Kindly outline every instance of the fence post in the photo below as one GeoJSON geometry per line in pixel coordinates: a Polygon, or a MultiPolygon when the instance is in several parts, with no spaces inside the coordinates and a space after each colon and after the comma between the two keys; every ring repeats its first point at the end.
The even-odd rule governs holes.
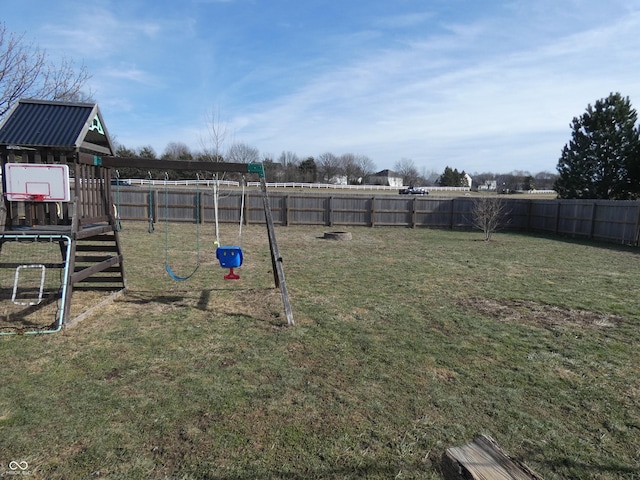
{"type": "Polygon", "coordinates": [[[327,209],[327,218],[326,225],[329,226],[333,226],[333,197],[331,194],[328,198],[327,209]]]}
{"type": "Polygon", "coordinates": [[[454,223],[454,206],[455,198],[452,198],[450,202],[450,229],[453,229],[454,223]]]}
{"type": "Polygon", "coordinates": [[[283,207],[282,218],[283,226],[289,226],[290,222],[290,199],[289,194],[284,194],[283,199],[283,207]]]}
{"type": "Polygon", "coordinates": [[[416,228],[416,210],[417,197],[414,196],[412,200],[411,222],[411,228],[416,228]]]}
{"type": "Polygon", "coordinates": [[[594,235],[595,228],[595,224],[597,205],[597,200],[593,200],[592,207],[591,217],[590,221],[589,238],[590,239],[592,239],[594,235]]]}
{"type": "Polygon", "coordinates": [[[371,202],[370,211],[371,225],[372,229],[375,225],[375,196],[374,196],[370,199],[371,202]]]}
{"type": "Polygon", "coordinates": [[[248,225],[248,194],[246,191],[242,191],[241,194],[242,198],[241,199],[241,206],[243,209],[242,216],[244,224],[244,225],[248,225]]]}

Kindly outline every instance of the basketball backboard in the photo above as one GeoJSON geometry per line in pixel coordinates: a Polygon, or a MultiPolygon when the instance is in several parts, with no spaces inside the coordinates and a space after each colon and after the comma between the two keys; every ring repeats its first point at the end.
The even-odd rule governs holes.
{"type": "Polygon", "coordinates": [[[55,202],[70,202],[69,165],[55,164],[41,164],[7,163],[5,167],[6,189],[5,194],[10,201],[32,201],[55,202]]]}

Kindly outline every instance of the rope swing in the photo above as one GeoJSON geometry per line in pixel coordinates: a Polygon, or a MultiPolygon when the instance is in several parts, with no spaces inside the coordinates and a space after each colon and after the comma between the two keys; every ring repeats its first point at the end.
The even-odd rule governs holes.
{"type": "Polygon", "coordinates": [[[197,262],[194,270],[188,276],[179,276],[174,273],[169,263],[169,213],[168,190],[168,174],[165,172],[165,242],[166,246],[165,251],[165,269],[168,275],[175,281],[185,281],[192,277],[196,272],[200,265],[200,205],[199,182],[199,176],[197,176],[196,187],[196,222],[197,262]]]}

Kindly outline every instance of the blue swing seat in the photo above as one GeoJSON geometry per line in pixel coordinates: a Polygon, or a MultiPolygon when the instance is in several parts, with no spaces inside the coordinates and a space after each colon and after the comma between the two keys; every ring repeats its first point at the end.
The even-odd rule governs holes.
{"type": "Polygon", "coordinates": [[[216,250],[216,257],[219,261],[221,268],[236,268],[241,266],[243,261],[243,254],[241,248],[238,246],[219,246],[216,250]]]}

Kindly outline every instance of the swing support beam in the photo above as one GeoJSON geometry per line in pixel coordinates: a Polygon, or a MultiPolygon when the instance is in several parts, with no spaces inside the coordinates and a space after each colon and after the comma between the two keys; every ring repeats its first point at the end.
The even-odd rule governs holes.
{"type": "Polygon", "coordinates": [[[284,309],[288,325],[294,325],[294,319],[286,285],[283,267],[283,261],[278,249],[275,232],[266,185],[264,166],[260,163],[195,162],[191,161],[179,161],[139,158],[101,156],[82,153],[79,156],[79,164],[98,165],[111,168],[133,167],[149,169],[174,170],[192,170],[212,172],[255,173],[259,175],[262,195],[273,270],[275,287],[280,289],[284,309]]]}

